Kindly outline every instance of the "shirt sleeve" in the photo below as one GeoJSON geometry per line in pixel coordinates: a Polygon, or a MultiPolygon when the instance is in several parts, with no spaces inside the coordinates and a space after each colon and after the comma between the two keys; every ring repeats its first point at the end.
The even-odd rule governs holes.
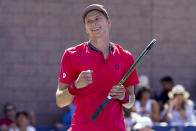
{"type": "MultiPolygon", "coordinates": [[[[126,87],[132,86],[138,84],[139,82],[136,70],[135,68],[134,70],[129,76],[126,80],[123,85],[126,87]]],[[[123,74],[126,74],[130,68],[134,63],[134,59],[131,53],[127,51],[125,51],[124,59],[125,69],[125,73],[123,74]]]]}
{"type": "Polygon", "coordinates": [[[65,51],[62,57],[61,62],[61,67],[58,81],[62,83],[69,84],[73,81],[72,65],[71,63],[72,63],[71,61],[70,54],[68,50],[65,50],[65,51]]]}
{"type": "Polygon", "coordinates": [[[186,105],[186,109],[185,112],[187,117],[187,121],[190,122],[195,122],[194,113],[194,108],[192,104],[187,103],[186,105]]]}

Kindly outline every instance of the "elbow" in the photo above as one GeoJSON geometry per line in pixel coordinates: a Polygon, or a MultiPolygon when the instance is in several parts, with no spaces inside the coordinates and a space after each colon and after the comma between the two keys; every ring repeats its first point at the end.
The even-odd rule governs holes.
{"type": "Polygon", "coordinates": [[[56,103],[59,108],[62,108],[66,106],[66,105],[63,104],[57,101],[56,103]]]}
{"type": "Polygon", "coordinates": [[[61,90],[61,92],[57,90],[56,95],[56,103],[59,108],[62,108],[72,103],[73,97],[73,96],[68,93],[64,92],[66,91],[62,92],[61,90]]]}
{"type": "Polygon", "coordinates": [[[61,102],[57,99],[56,100],[56,105],[60,108],[62,108],[66,106],[66,105],[61,102]]]}
{"type": "Polygon", "coordinates": [[[62,108],[72,103],[72,101],[70,100],[66,100],[68,101],[63,100],[60,98],[56,97],[56,105],[60,108],[62,108]]]}

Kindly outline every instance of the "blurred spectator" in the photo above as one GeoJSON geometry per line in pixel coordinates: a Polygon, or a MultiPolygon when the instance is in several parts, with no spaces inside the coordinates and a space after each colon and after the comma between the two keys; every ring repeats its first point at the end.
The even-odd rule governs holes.
{"type": "Polygon", "coordinates": [[[131,109],[126,109],[128,108],[123,107],[124,115],[126,130],[129,131],[130,131],[136,123],[141,117],[140,115],[132,111],[132,107],[131,109]]]}
{"type": "Polygon", "coordinates": [[[8,127],[15,122],[16,109],[14,105],[10,103],[8,103],[4,105],[3,110],[5,117],[5,118],[0,119],[0,131],[3,131],[1,130],[6,131],[10,128],[8,127]]]}
{"type": "Polygon", "coordinates": [[[67,108],[63,117],[63,123],[69,127],[71,126],[71,122],[73,114],[75,110],[75,107],[73,103],[71,105],[67,106],[67,108]]]}
{"type": "Polygon", "coordinates": [[[158,99],[159,100],[160,110],[163,110],[163,106],[167,103],[169,99],[168,94],[170,90],[171,92],[171,90],[174,85],[173,79],[169,76],[166,76],[164,77],[160,80],[163,90],[160,95],[158,99]]]}
{"type": "MultiPolygon", "coordinates": [[[[150,89],[150,84],[149,77],[145,75],[140,75],[139,78],[139,84],[137,84],[136,89],[136,90],[140,88],[146,86],[144,87],[149,87],[150,89]]],[[[151,87],[151,98],[157,98],[157,96],[155,92],[154,93],[151,87]]]]}
{"type": "Polygon", "coordinates": [[[8,130],[10,131],[35,131],[35,128],[32,126],[30,126],[29,116],[28,113],[23,111],[24,112],[18,112],[16,115],[16,121],[17,127],[13,127],[8,130]]]}
{"type": "Polygon", "coordinates": [[[75,107],[73,103],[65,107],[65,114],[64,114],[62,122],[64,123],[56,123],[56,127],[58,131],[62,131],[66,130],[70,128],[71,124],[72,117],[75,110],[75,107]]]}
{"type": "Polygon", "coordinates": [[[194,105],[192,101],[187,98],[189,98],[189,94],[182,85],[177,85],[171,90],[168,95],[170,99],[167,105],[162,113],[163,119],[165,121],[169,122],[169,124],[174,125],[181,125],[183,126],[186,122],[190,123],[194,123],[195,122],[194,109],[193,110],[194,105]]]}
{"type": "Polygon", "coordinates": [[[137,122],[135,126],[133,127],[134,131],[152,131],[152,128],[153,124],[150,118],[148,117],[141,117],[137,122]]]}
{"type": "Polygon", "coordinates": [[[149,117],[152,121],[157,122],[160,120],[159,114],[160,110],[159,112],[159,106],[157,102],[155,100],[151,99],[151,90],[148,86],[144,86],[142,87],[141,87],[137,90],[136,95],[136,100],[134,108],[134,112],[135,111],[142,116],[144,116],[149,117]]]}
{"type": "Polygon", "coordinates": [[[27,112],[29,113],[29,117],[30,125],[35,126],[36,124],[35,111],[32,109],[31,109],[27,112]]]}

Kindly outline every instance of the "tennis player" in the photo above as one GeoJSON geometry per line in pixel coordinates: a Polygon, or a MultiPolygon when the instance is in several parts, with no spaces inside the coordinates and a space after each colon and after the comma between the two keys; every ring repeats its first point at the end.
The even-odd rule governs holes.
{"type": "Polygon", "coordinates": [[[134,85],[138,83],[138,79],[137,74],[135,69],[133,72],[124,83],[122,86],[116,86],[124,75],[134,63],[133,57],[131,53],[125,50],[118,45],[111,42],[109,36],[111,24],[111,21],[108,14],[106,10],[102,5],[96,4],[92,4],[85,8],[82,16],[85,28],[87,33],[89,37],[89,41],[70,48],[66,49],[62,57],[60,74],[58,81],[58,88],[56,94],[56,102],[59,107],[63,107],[70,104],[73,100],[76,107],[72,120],[71,127],[70,131],[125,131],[125,127],[122,106],[129,108],[133,105],[135,99],[134,92],[134,85]],[[100,114],[95,121],[91,121],[90,117],[95,111],[98,107],[108,95],[109,93],[112,97],[112,99],[100,114]]]}

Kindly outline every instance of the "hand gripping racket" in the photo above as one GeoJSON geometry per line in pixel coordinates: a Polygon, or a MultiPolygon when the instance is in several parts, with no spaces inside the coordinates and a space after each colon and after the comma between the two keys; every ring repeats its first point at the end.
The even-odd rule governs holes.
{"type": "MultiPolygon", "coordinates": [[[[141,62],[143,58],[149,51],[156,42],[156,39],[153,39],[150,43],[141,54],[136,61],[130,68],[126,74],[124,76],[118,84],[120,86],[121,86],[133,71],[136,67],[138,64],[139,63],[141,62]]],[[[112,97],[111,97],[109,94],[102,103],[96,110],[90,118],[92,121],[95,121],[98,116],[109,102],[110,101],[112,97]]]]}

